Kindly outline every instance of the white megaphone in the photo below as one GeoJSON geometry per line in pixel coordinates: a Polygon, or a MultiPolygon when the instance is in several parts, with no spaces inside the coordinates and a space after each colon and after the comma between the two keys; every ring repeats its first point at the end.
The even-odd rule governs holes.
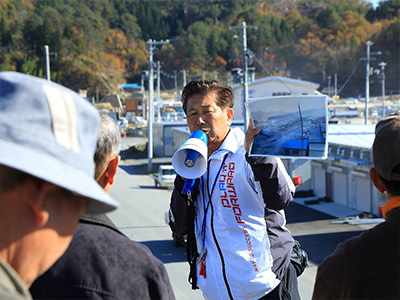
{"type": "Polygon", "coordinates": [[[200,177],[206,172],[207,166],[207,137],[205,133],[201,130],[197,130],[192,133],[189,137],[174,154],[172,158],[172,164],[177,174],[187,179],[195,179],[200,177]]]}

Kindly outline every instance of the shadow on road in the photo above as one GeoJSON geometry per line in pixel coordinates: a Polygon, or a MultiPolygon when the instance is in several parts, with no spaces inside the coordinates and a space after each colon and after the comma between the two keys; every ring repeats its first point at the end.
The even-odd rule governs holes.
{"type": "Polygon", "coordinates": [[[164,263],[187,262],[186,253],[186,248],[183,246],[175,247],[172,238],[169,240],[156,240],[152,241],[140,242],[148,247],[149,247],[153,254],[158,258],[164,263]]]}
{"type": "Polygon", "coordinates": [[[334,229],[331,226],[330,222],[314,222],[319,221],[338,219],[328,214],[318,211],[306,206],[292,202],[285,210],[288,227],[290,229],[291,225],[296,227],[296,223],[311,223],[307,226],[317,226],[314,224],[318,224],[320,230],[325,230],[331,232],[312,234],[307,234],[307,231],[302,234],[297,234],[294,238],[299,241],[303,249],[308,253],[309,259],[311,262],[317,265],[321,264],[323,260],[335,250],[338,244],[350,238],[358,235],[362,233],[362,230],[349,230],[348,225],[338,226],[334,229]],[[332,230],[337,230],[333,232],[332,230]]]}
{"type": "MultiPolygon", "coordinates": [[[[133,160],[125,161],[120,163],[119,168],[120,168],[126,172],[131,175],[142,175],[149,174],[148,169],[148,160],[146,159],[142,159],[140,160],[133,160]]],[[[170,162],[170,158],[166,158],[168,159],[156,159],[161,161],[153,161],[152,164],[152,172],[149,173],[153,173],[157,172],[160,165],[166,165],[171,164],[170,162]]]]}
{"type": "Polygon", "coordinates": [[[146,190],[151,189],[161,189],[159,188],[158,188],[153,185],[140,185],[136,187],[131,187],[131,189],[148,189],[146,190]]]}
{"type": "Polygon", "coordinates": [[[126,165],[121,165],[120,163],[119,168],[120,168],[126,172],[131,175],[142,175],[147,174],[147,163],[145,164],[126,165]]]}
{"type": "Polygon", "coordinates": [[[326,257],[332,254],[338,244],[352,237],[360,235],[363,231],[347,231],[343,232],[329,233],[321,234],[300,236],[296,236],[295,239],[299,241],[302,246],[306,251],[308,253],[309,259],[311,262],[317,265],[320,265],[326,257]]]}
{"type": "Polygon", "coordinates": [[[336,219],[332,216],[305,206],[294,202],[292,202],[285,210],[287,224],[293,223],[306,222],[322,220],[336,219]]]}

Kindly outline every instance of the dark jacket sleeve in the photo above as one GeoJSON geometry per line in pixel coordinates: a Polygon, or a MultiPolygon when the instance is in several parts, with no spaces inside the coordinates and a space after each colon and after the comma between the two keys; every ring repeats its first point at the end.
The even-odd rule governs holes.
{"type": "Polygon", "coordinates": [[[193,190],[192,201],[189,200],[187,195],[182,194],[183,189],[185,181],[178,175],[177,175],[174,182],[174,189],[172,193],[170,205],[169,216],[169,224],[172,231],[176,234],[182,236],[188,233],[191,226],[193,226],[194,204],[198,192],[199,180],[196,180],[193,190]]]}
{"type": "MultiPolygon", "coordinates": [[[[158,263],[158,268],[155,267],[152,272],[148,275],[148,290],[150,299],[155,300],[171,300],[176,299],[169,279],[168,274],[164,265],[160,260],[158,263]]],[[[157,263],[157,261],[154,262],[157,263]]]]}
{"type": "Polygon", "coordinates": [[[264,201],[268,209],[280,210],[286,208],[293,200],[293,196],[291,192],[287,181],[278,164],[276,158],[272,157],[255,157],[246,155],[246,160],[249,164],[254,174],[255,180],[260,183],[264,201]]]}

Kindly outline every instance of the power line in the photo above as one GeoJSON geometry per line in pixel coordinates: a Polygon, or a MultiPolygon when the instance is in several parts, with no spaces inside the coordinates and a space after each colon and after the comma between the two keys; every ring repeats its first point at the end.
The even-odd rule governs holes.
{"type": "Polygon", "coordinates": [[[351,78],[356,70],[360,63],[361,59],[360,59],[355,67],[352,71],[350,75],[346,80],[345,82],[339,90],[338,93],[339,95],[341,92],[347,84],[348,82],[351,78]]]}

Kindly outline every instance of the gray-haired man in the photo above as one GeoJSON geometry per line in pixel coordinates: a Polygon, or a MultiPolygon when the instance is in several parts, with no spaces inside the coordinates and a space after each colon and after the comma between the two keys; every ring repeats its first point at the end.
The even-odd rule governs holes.
{"type": "MultiPolygon", "coordinates": [[[[35,299],[100,299],[104,300],[129,299],[175,299],[166,270],[161,261],[154,257],[147,247],[131,240],[122,234],[108,218],[105,214],[90,215],[86,213],[81,219],[76,233],[68,250],[60,260],[33,284],[31,291],[35,299]]],[[[102,122],[97,141],[97,147],[94,157],[96,166],[95,177],[99,185],[108,193],[114,181],[120,159],[119,153],[120,145],[120,136],[119,129],[115,121],[107,114],[101,113],[102,122]]]]}

